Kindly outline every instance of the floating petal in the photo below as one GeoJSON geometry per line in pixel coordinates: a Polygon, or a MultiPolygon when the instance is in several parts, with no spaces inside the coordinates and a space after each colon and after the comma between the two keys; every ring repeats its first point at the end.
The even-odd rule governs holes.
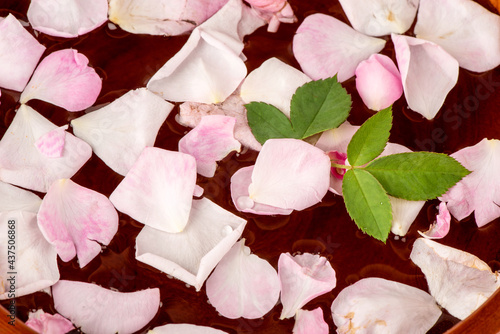
{"type": "Polygon", "coordinates": [[[39,152],[50,158],[59,158],[63,155],[66,133],[68,126],[66,126],[57,128],[48,132],[40,137],[35,143],[35,145],[39,152]]]}
{"type": "Polygon", "coordinates": [[[312,333],[319,334],[329,334],[329,326],[325,321],[323,317],[323,310],[319,307],[311,311],[303,310],[302,309],[298,310],[295,316],[295,324],[293,328],[293,334],[308,334],[312,333]]]}
{"type": "Polygon", "coordinates": [[[75,328],[71,322],[57,313],[53,315],[49,313],[45,313],[41,308],[35,312],[28,314],[29,318],[26,322],[26,325],[33,329],[38,333],[43,334],[48,334],[67,333],[75,329],[75,328]]]}
{"type": "Polygon", "coordinates": [[[222,334],[226,333],[226,332],[212,328],[203,326],[199,326],[190,324],[169,324],[157,327],[156,327],[146,333],[149,334],[222,334]]]}
{"type": "Polygon", "coordinates": [[[158,288],[126,293],[111,291],[94,284],[72,281],[62,280],[52,287],[52,293],[54,301],[54,307],[59,313],[69,319],[84,332],[88,334],[117,333],[124,334],[136,332],[148,324],[156,314],[160,305],[160,293],[158,288]]]}
{"type": "Polygon", "coordinates": [[[14,211],[18,210],[31,212],[36,214],[39,208],[42,201],[38,196],[33,193],[14,186],[0,181],[0,212],[9,211],[14,211]]]}
{"type": "Polygon", "coordinates": [[[436,221],[430,226],[429,230],[423,233],[419,231],[422,236],[429,239],[440,239],[446,236],[450,229],[451,216],[448,210],[445,202],[441,202],[439,206],[439,212],[436,216],[436,221]]]}
{"type": "Polygon", "coordinates": [[[389,196],[390,201],[391,205],[393,218],[392,223],[391,232],[396,235],[401,236],[405,236],[407,233],[411,225],[415,220],[425,203],[425,201],[411,201],[393,197],[389,196]]]}

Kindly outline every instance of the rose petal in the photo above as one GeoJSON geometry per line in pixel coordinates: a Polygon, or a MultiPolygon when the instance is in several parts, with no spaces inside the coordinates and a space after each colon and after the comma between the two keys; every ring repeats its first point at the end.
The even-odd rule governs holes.
{"type": "Polygon", "coordinates": [[[39,152],[50,158],[59,158],[63,155],[66,133],[68,126],[60,127],[50,131],[43,135],[37,140],[35,141],[35,145],[39,152]]]}
{"type": "Polygon", "coordinates": [[[430,227],[428,231],[421,233],[423,232],[417,231],[424,237],[430,239],[440,239],[446,236],[450,229],[451,216],[448,210],[445,202],[441,202],[439,206],[439,212],[436,216],[436,221],[430,227]]]}
{"type": "Polygon", "coordinates": [[[102,81],[93,68],[89,67],[87,57],[73,49],[64,49],[52,53],[42,60],[22,94],[20,98],[20,103],[26,103],[30,100],[37,99],[48,102],[71,111],[79,111],[87,108],[94,104],[101,90],[102,81]]]}
{"type": "Polygon", "coordinates": [[[0,212],[9,211],[14,211],[18,210],[31,212],[36,214],[39,208],[42,201],[38,196],[33,193],[0,181],[0,212]]]}
{"type": "Polygon", "coordinates": [[[251,0],[246,1],[251,5],[252,9],[257,15],[268,23],[268,27],[267,31],[272,33],[277,32],[279,27],[280,23],[295,23],[297,19],[294,14],[293,10],[291,6],[287,1],[279,0],[262,1],[260,0],[251,0]]]}
{"type": "Polygon", "coordinates": [[[292,257],[289,253],[281,253],[278,263],[278,274],[281,286],[281,301],[283,308],[280,319],[290,318],[295,315],[297,311],[309,301],[319,296],[332,290],[336,285],[336,279],[335,272],[331,265],[325,257],[306,253],[292,257]]]}
{"type": "Polygon", "coordinates": [[[116,333],[124,334],[129,333],[134,333],[142,328],[153,319],[159,308],[160,304],[160,293],[158,288],[126,293],[117,292],[105,289],[97,285],[86,283],[62,280],[52,287],[52,292],[54,300],[54,306],[57,311],[64,316],[69,319],[84,332],[89,334],[116,333]]]}
{"type": "Polygon", "coordinates": [[[366,36],[356,31],[344,23],[334,17],[322,14],[313,14],[306,17],[299,27],[293,40],[293,53],[305,74],[314,80],[328,78],[337,74],[339,83],[353,77],[356,68],[361,61],[367,59],[369,56],[382,50],[385,45],[385,41],[381,39],[366,36]]]}
{"type": "Polygon", "coordinates": [[[136,239],[136,259],[175,277],[195,287],[198,292],[211,271],[239,238],[245,226],[246,221],[223,209],[206,198],[194,200],[188,223],[183,231],[179,233],[168,233],[145,226],[136,239]]]}
{"type": "Polygon", "coordinates": [[[74,133],[78,137],[90,144],[94,152],[111,168],[119,174],[126,175],[145,147],[154,145],[159,129],[166,119],[174,106],[144,88],[130,91],[106,106],[71,121],[74,133]]]}
{"type": "Polygon", "coordinates": [[[393,34],[392,39],[395,47],[397,63],[400,70],[403,84],[404,93],[409,106],[413,110],[419,113],[428,119],[433,119],[436,115],[443,104],[446,97],[449,92],[455,85],[458,79],[458,62],[439,46],[434,43],[406,36],[393,34]]]}
{"type": "Polygon", "coordinates": [[[295,316],[295,324],[293,328],[293,334],[308,334],[312,333],[319,334],[329,334],[329,326],[325,321],[323,317],[323,310],[319,307],[311,311],[303,310],[302,309],[298,310],[295,316]]]}
{"type": "Polygon", "coordinates": [[[226,332],[212,328],[203,326],[199,326],[190,324],[168,324],[162,326],[156,327],[147,333],[150,334],[222,334],[226,333],[226,332]]]}
{"type": "Polygon", "coordinates": [[[391,232],[396,235],[401,236],[405,236],[421,210],[425,203],[425,201],[410,201],[390,196],[389,197],[391,205],[393,218],[392,223],[391,232]]]}
{"type": "Polygon", "coordinates": [[[35,312],[30,312],[28,315],[29,319],[26,321],[26,325],[33,329],[39,333],[44,334],[48,334],[67,333],[75,328],[71,322],[57,313],[53,315],[49,313],[45,313],[41,308],[35,312]]]}

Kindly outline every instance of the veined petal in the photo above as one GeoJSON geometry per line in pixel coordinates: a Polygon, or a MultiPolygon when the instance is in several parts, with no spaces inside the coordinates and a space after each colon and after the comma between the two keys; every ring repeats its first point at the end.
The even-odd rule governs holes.
{"type": "Polygon", "coordinates": [[[301,309],[296,312],[295,319],[295,324],[293,328],[293,334],[308,334],[312,333],[319,334],[329,334],[329,326],[325,321],[323,317],[323,310],[319,307],[311,311],[303,310],[301,309]]]}
{"type": "Polygon", "coordinates": [[[236,319],[241,317],[249,319],[254,319],[262,317],[272,309],[278,301],[280,292],[280,285],[276,270],[266,261],[251,253],[250,249],[244,245],[244,239],[242,239],[231,248],[222,259],[208,279],[206,285],[207,296],[210,302],[222,316],[232,319],[236,319]]]}
{"type": "Polygon", "coordinates": [[[64,49],[52,53],[43,59],[40,63],[22,94],[20,98],[20,103],[25,103],[32,99],[37,99],[48,102],[71,111],[79,111],[87,108],[93,105],[101,91],[102,81],[93,68],[89,67],[87,57],[73,49],[64,49]]]}
{"type": "Polygon", "coordinates": [[[281,253],[278,263],[278,274],[281,286],[281,301],[283,308],[280,319],[290,318],[295,315],[297,311],[309,301],[323,294],[331,291],[336,285],[336,277],[335,272],[328,260],[324,257],[307,253],[292,256],[288,253],[281,253]]]}
{"type": "Polygon", "coordinates": [[[52,293],[54,301],[54,307],[59,313],[69,319],[84,332],[89,334],[116,333],[124,334],[129,333],[133,333],[139,330],[151,321],[159,309],[160,303],[160,293],[158,288],[150,289],[127,293],[118,292],[106,289],[94,284],[72,281],[62,280],[52,287],[52,293]]]}
{"type": "Polygon", "coordinates": [[[30,312],[28,315],[29,319],[26,321],[26,325],[30,327],[39,333],[44,334],[49,334],[66,333],[71,331],[75,328],[71,322],[57,313],[55,314],[46,313],[41,309],[39,309],[35,312],[30,312]]]}
{"type": "Polygon", "coordinates": [[[403,84],[404,93],[409,106],[413,110],[419,113],[428,119],[433,119],[436,115],[443,104],[446,97],[449,92],[457,83],[459,66],[457,61],[442,48],[434,43],[411,37],[393,34],[392,39],[395,47],[397,63],[400,71],[403,84]]]}
{"type": "Polygon", "coordinates": [[[18,210],[31,212],[36,214],[39,208],[42,201],[38,196],[33,193],[6,183],[0,181],[0,212],[9,211],[14,211],[18,210]]]}
{"type": "Polygon", "coordinates": [[[313,14],[306,17],[299,27],[293,40],[293,53],[305,74],[314,80],[332,77],[337,74],[339,83],[353,77],[356,68],[361,61],[367,59],[369,56],[382,50],[385,45],[385,41],[381,39],[370,37],[356,31],[344,23],[334,17],[322,14],[313,14]]]}
{"type": "Polygon", "coordinates": [[[6,18],[0,20],[0,87],[17,91],[22,91],[28,82],[40,58],[45,51],[46,47],[41,44],[29,33],[13,15],[9,14],[6,18]]]}
{"type": "Polygon", "coordinates": [[[136,239],[136,259],[175,277],[195,287],[198,292],[212,270],[239,238],[246,224],[245,220],[236,216],[220,207],[206,198],[194,200],[188,223],[183,231],[179,233],[168,233],[145,226],[136,239]]]}
{"type": "Polygon", "coordinates": [[[150,147],[146,147],[121,183],[117,187],[110,196],[110,200],[118,210],[128,215],[139,222],[159,230],[172,233],[182,232],[188,222],[196,180],[196,162],[194,158],[187,154],[150,147]]]}
{"type": "Polygon", "coordinates": [[[69,126],[65,125],[65,126],[54,129],[41,136],[38,140],[35,141],[35,145],[39,152],[50,158],[60,158],[63,154],[65,142],[66,132],[69,126]]]}
{"type": "Polygon", "coordinates": [[[420,4],[415,31],[417,37],[437,43],[456,59],[461,67],[476,72],[483,72],[497,67],[500,63],[500,16],[490,12],[476,2],[468,0],[445,0],[436,2],[432,0],[420,0],[420,4]]]}
{"type": "Polygon", "coordinates": [[[159,129],[166,119],[173,108],[173,104],[166,101],[144,88],[130,91],[106,106],[71,121],[74,133],[78,137],[90,144],[93,150],[108,166],[121,175],[126,175],[145,147],[153,146],[159,129]]]}
{"type": "Polygon", "coordinates": [[[417,231],[424,237],[430,239],[440,239],[446,236],[450,229],[451,216],[445,202],[441,202],[439,206],[439,211],[436,216],[436,220],[430,227],[428,231],[421,233],[423,232],[417,231]]]}
{"type": "Polygon", "coordinates": [[[55,0],[33,0],[30,4],[27,14],[29,20],[34,29],[49,35],[61,37],[77,37],[93,30],[107,21],[108,4],[106,0],[73,0],[62,2],[55,0]]]}
{"type": "Polygon", "coordinates": [[[169,324],[157,327],[156,327],[146,333],[149,334],[223,334],[227,332],[216,329],[204,326],[200,326],[189,324],[169,324]]]}

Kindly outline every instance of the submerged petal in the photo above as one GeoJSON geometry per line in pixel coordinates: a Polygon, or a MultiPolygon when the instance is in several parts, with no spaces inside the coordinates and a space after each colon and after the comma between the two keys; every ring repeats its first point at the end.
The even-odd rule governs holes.
{"type": "Polygon", "coordinates": [[[311,311],[303,310],[302,309],[298,310],[295,316],[295,324],[293,328],[293,334],[309,334],[313,333],[318,334],[329,334],[329,326],[325,321],[323,317],[323,310],[319,307],[311,311]]]}
{"type": "Polygon", "coordinates": [[[227,332],[216,329],[208,327],[189,324],[168,324],[162,326],[156,327],[146,333],[149,334],[223,334],[227,332]]]}
{"type": "Polygon", "coordinates": [[[30,327],[39,333],[44,334],[48,334],[67,333],[71,331],[75,328],[71,322],[57,313],[55,314],[45,313],[41,308],[35,312],[28,314],[29,318],[26,322],[26,325],[30,327]]]}

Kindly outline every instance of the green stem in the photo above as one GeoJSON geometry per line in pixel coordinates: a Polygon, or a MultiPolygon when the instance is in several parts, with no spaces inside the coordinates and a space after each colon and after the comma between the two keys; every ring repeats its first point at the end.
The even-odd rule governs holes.
{"type": "Polygon", "coordinates": [[[331,161],[331,166],[335,168],[345,169],[350,170],[348,169],[352,169],[352,166],[345,165],[339,164],[332,162],[331,161]]]}

